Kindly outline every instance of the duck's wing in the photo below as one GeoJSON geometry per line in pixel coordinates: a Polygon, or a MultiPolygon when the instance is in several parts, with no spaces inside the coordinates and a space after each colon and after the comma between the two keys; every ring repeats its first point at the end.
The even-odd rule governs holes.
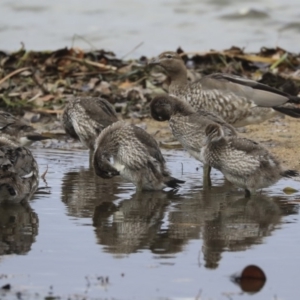
{"type": "Polygon", "coordinates": [[[204,111],[200,111],[190,116],[191,120],[193,123],[198,122],[200,127],[201,125],[201,121],[206,119],[205,125],[206,125],[213,122],[218,124],[221,125],[225,133],[225,136],[233,136],[237,135],[237,133],[235,129],[232,125],[229,124],[220,117],[212,112],[204,111]]]}
{"type": "Polygon", "coordinates": [[[106,127],[113,123],[118,121],[117,115],[112,105],[106,100],[101,98],[91,97],[86,97],[84,98],[77,98],[70,100],[66,107],[63,114],[63,124],[66,131],[72,138],[79,139],[80,133],[76,131],[78,130],[80,131],[79,127],[82,128],[86,128],[86,131],[89,131],[88,128],[98,134],[106,127]]]}
{"type": "Polygon", "coordinates": [[[71,109],[72,111],[72,107],[71,103],[68,103],[65,108],[62,117],[62,122],[65,130],[68,135],[77,140],[79,140],[79,137],[76,132],[73,125],[72,118],[70,112],[71,109]]]}
{"type": "Polygon", "coordinates": [[[141,128],[136,126],[132,126],[134,133],[139,142],[146,148],[149,155],[156,160],[161,163],[165,163],[165,160],[161,152],[158,144],[154,137],[141,128]]]}
{"type": "MultiPolygon", "coordinates": [[[[11,163],[11,167],[16,174],[22,178],[30,178],[34,176],[35,174],[37,177],[38,169],[37,164],[31,152],[28,148],[24,147],[12,147],[6,146],[8,147],[3,147],[2,146],[1,151],[6,153],[5,154],[6,164],[8,161],[11,163]]],[[[4,161],[2,161],[2,166],[4,163],[4,161]]]]}
{"type": "Polygon", "coordinates": [[[182,116],[171,118],[170,122],[170,126],[172,130],[173,134],[186,149],[194,151],[196,153],[200,152],[201,148],[204,144],[205,138],[206,138],[205,131],[207,125],[215,123],[221,125],[223,129],[226,136],[234,136],[237,134],[234,127],[225,122],[224,120],[213,113],[208,112],[204,111],[200,111],[187,116],[182,116]]]}
{"type": "Polygon", "coordinates": [[[237,76],[217,73],[202,77],[199,82],[204,93],[207,93],[211,98],[213,92],[216,97],[222,97],[230,99],[236,98],[237,96],[245,99],[245,100],[253,102],[253,105],[265,107],[269,107],[278,106],[282,105],[287,102],[296,103],[300,103],[300,97],[292,96],[279,90],[258,82],[252,80],[237,76]]]}
{"type": "Polygon", "coordinates": [[[263,156],[267,154],[269,154],[268,153],[267,149],[257,142],[254,141],[246,138],[235,137],[229,140],[231,141],[229,142],[232,147],[237,150],[242,151],[248,154],[259,155],[263,156]]]}
{"type": "Polygon", "coordinates": [[[92,98],[82,98],[81,97],[80,104],[84,109],[89,117],[104,127],[106,127],[119,120],[113,106],[105,99],[101,98],[96,98],[90,97],[92,98]]]}
{"type": "MultiPolygon", "coordinates": [[[[133,170],[140,170],[144,168],[149,168],[149,164],[159,165],[164,168],[165,161],[159,148],[157,143],[153,137],[145,131],[137,126],[131,125],[124,125],[126,126],[113,137],[114,139],[119,140],[117,153],[115,156],[120,164],[133,170]],[[123,132],[120,134],[118,133],[123,132]]],[[[107,145],[104,147],[108,147],[108,143],[103,140],[102,142],[107,145]]]]}

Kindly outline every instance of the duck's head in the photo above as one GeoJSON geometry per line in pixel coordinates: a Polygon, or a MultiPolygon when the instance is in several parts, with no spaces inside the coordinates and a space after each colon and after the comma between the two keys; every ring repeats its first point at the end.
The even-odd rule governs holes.
{"type": "Polygon", "coordinates": [[[96,151],[94,155],[93,162],[94,168],[96,175],[100,177],[105,179],[109,179],[114,177],[120,175],[120,172],[112,166],[110,162],[105,155],[102,154],[97,151],[96,151]]]}
{"type": "Polygon", "coordinates": [[[163,94],[158,96],[154,97],[150,104],[150,110],[152,118],[157,121],[164,121],[169,120],[174,113],[173,104],[173,97],[163,94]]]}
{"type": "Polygon", "coordinates": [[[150,109],[152,118],[158,121],[163,121],[170,120],[170,119],[173,115],[177,115],[186,116],[195,113],[194,109],[186,102],[170,95],[162,94],[154,97],[150,104],[150,109]]]}
{"type": "Polygon", "coordinates": [[[186,68],[184,62],[181,57],[180,55],[175,52],[168,51],[162,53],[157,57],[154,58],[149,61],[148,65],[153,66],[157,65],[163,68],[167,74],[167,75],[171,77],[171,78],[179,76],[177,75],[185,76],[185,78],[187,73],[186,68]]]}

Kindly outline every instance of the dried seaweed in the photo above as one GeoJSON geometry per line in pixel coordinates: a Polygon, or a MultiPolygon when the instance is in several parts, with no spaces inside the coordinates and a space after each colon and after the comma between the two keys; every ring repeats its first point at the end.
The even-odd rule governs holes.
{"type": "MultiPolygon", "coordinates": [[[[73,96],[102,96],[115,105],[116,109],[125,115],[142,117],[147,115],[147,106],[153,94],[166,89],[168,80],[161,71],[153,70],[147,66],[148,57],[144,56],[136,60],[124,60],[117,58],[114,53],[102,50],[90,51],[84,51],[78,48],[65,48],[54,51],[45,51],[41,52],[29,51],[22,48],[18,51],[13,53],[0,52],[0,108],[20,113],[24,110],[49,114],[60,114],[63,110],[66,99],[73,96]]],[[[180,48],[176,51],[181,54],[188,68],[191,80],[195,80],[203,74],[209,74],[215,72],[223,72],[230,73],[251,78],[275,87],[294,95],[298,94],[300,83],[300,55],[290,53],[280,48],[268,49],[263,47],[259,53],[245,53],[243,49],[234,46],[229,50],[220,51],[198,52],[185,52],[180,48]]]]}

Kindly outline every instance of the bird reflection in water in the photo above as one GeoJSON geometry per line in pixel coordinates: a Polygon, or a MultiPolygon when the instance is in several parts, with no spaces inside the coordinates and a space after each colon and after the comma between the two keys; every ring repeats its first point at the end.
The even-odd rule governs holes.
{"type": "Polygon", "coordinates": [[[254,245],[263,243],[264,237],[271,235],[281,222],[283,216],[297,213],[298,206],[284,201],[284,198],[259,194],[250,199],[243,198],[243,192],[236,192],[232,185],[226,181],[209,189],[203,189],[199,186],[187,186],[177,191],[138,192],[130,196],[134,189],[133,184],[127,184],[121,179],[117,177],[109,181],[95,176],[93,169],[82,169],[76,172],[69,172],[65,174],[62,187],[62,198],[70,215],[82,218],[88,217],[92,218],[98,244],[103,245],[103,251],[111,253],[116,257],[120,257],[146,249],[150,250],[158,258],[168,258],[172,254],[180,253],[190,241],[202,239],[203,243],[200,252],[200,265],[213,269],[217,268],[222,257],[222,252],[231,251],[243,251],[254,245]],[[227,192],[233,188],[235,192],[227,192]]]}
{"type": "Polygon", "coordinates": [[[25,203],[15,204],[8,204],[4,203],[0,205],[0,255],[13,254],[24,254],[28,253],[31,249],[31,245],[35,242],[35,239],[38,233],[38,228],[39,224],[37,215],[32,209],[26,200],[25,203]]]}
{"type": "Polygon", "coordinates": [[[93,215],[94,207],[98,205],[103,202],[108,202],[118,199],[115,195],[118,191],[119,181],[118,183],[119,178],[115,178],[108,180],[103,179],[96,176],[92,168],[83,168],[78,171],[66,172],[62,180],[62,201],[66,204],[68,211],[69,215],[76,217],[90,217],[93,215]]]}
{"type": "Polygon", "coordinates": [[[253,245],[262,244],[265,236],[270,236],[275,229],[279,229],[277,225],[281,223],[284,216],[298,213],[298,205],[293,204],[286,201],[282,198],[278,196],[274,197],[269,197],[262,194],[258,194],[250,199],[245,198],[231,199],[217,211],[215,217],[206,220],[203,229],[203,242],[202,251],[204,258],[206,268],[216,269],[222,257],[222,252],[229,251],[244,251],[253,245]]]}
{"type": "Polygon", "coordinates": [[[95,208],[93,219],[93,223],[99,244],[105,245],[104,250],[111,253],[118,254],[127,254],[136,252],[140,249],[145,249],[149,248],[152,242],[156,237],[157,233],[160,229],[166,208],[174,192],[172,191],[167,192],[161,191],[152,192],[138,192],[133,195],[131,199],[122,201],[119,205],[115,205],[107,203],[103,203],[95,208]],[[112,216],[112,222],[110,219],[112,216]]]}

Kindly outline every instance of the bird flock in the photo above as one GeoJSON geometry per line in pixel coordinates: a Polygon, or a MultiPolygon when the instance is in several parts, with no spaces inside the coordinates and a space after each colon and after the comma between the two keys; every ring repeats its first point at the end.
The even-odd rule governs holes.
{"type": "MultiPolygon", "coordinates": [[[[300,118],[300,97],[290,95],[255,81],[227,74],[213,74],[189,83],[185,64],[180,55],[174,52],[164,52],[148,62],[149,66],[158,66],[165,72],[170,81],[168,94],[155,95],[150,104],[150,111],[153,119],[160,122],[168,121],[172,133],[192,157],[203,163],[203,185],[211,186],[210,171],[213,167],[222,172],[225,178],[236,186],[245,190],[245,194],[248,198],[258,190],[270,186],[283,177],[300,179],[299,171],[285,169],[275,157],[263,146],[252,140],[240,137],[236,129],[238,127],[260,123],[279,114],[283,114],[295,118],[300,118]]],[[[73,97],[66,106],[62,118],[62,124],[67,134],[90,149],[91,163],[97,176],[108,179],[119,175],[134,184],[137,190],[160,190],[167,187],[176,189],[185,182],[172,176],[166,165],[166,162],[154,137],[141,128],[119,119],[112,105],[106,99],[91,97],[73,97]]],[[[48,138],[36,132],[31,126],[5,112],[0,112],[0,201],[16,203],[30,199],[37,189],[39,176],[37,163],[27,147],[31,142],[48,138]]]]}

